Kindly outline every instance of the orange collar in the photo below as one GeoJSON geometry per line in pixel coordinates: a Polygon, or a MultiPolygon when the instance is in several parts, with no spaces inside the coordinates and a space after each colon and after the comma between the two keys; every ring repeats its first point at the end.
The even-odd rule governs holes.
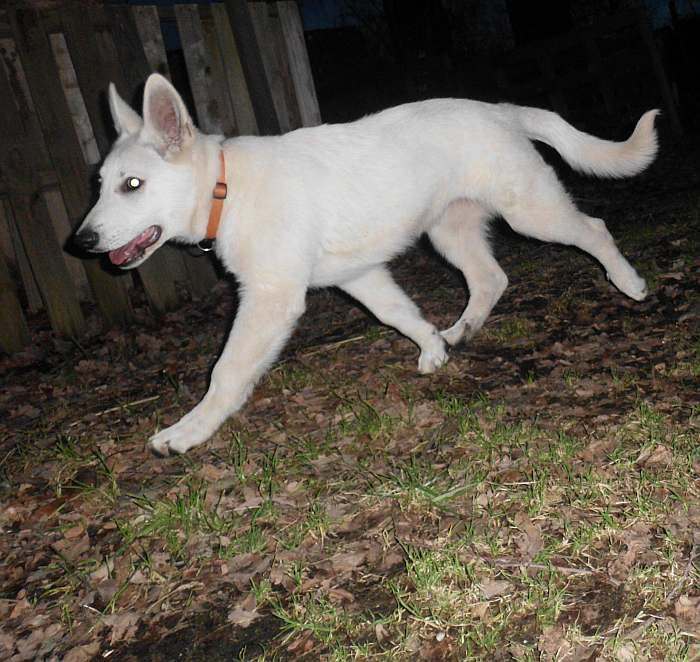
{"type": "Polygon", "coordinates": [[[205,239],[200,243],[200,247],[204,250],[211,249],[217,234],[219,226],[224,202],[227,196],[226,172],[224,152],[220,149],[220,169],[216,184],[212,192],[212,200],[205,239]],[[207,248],[201,245],[205,244],[207,248]]]}

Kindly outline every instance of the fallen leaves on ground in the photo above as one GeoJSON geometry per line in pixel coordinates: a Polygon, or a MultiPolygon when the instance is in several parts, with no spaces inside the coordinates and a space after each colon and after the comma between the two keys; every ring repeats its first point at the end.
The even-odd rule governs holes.
{"type": "MultiPolygon", "coordinates": [[[[0,558],[0,657],[13,660],[168,659],[229,659],[266,650],[285,660],[373,656],[400,659],[657,659],[669,652],[692,659],[700,632],[697,555],[700,503],[697,486],[700,390],[698,211],[693,196],[651,195],[666,180],[652,173],[638,182],[576,184],[597,215],[619,219],[610,226],[625,252],[649,279],[651,295],[642,303],[630,302],[609,285],[593,262],[567,248],[536,244],[498,230],[497,254],[512,283],[482,332],[463,348],[453,349],[449,365],[429,378],[415,373],[416,347],[330,290],[309,294],[308,312],[277,365],[258,385],[248,405],[207,444],[183,458],[155,459],[144,448],[148,435],[189,410],[206,388],[207,377],[236,305],[234,292],[222,284],[208,297],[155,320],[141,302],[133,329],[94,332],[79,344],[53,338],[40,315],[32,321],[33,345],[17,356],[2,359],[3,387],[0,391],[0,558]],[[648,222],[629,216],[644,207],[648,222]],[[615,203],[601,189],[622,196],[615,203]]],[[[461,282],[424,252],[413,251],[395,263],[396,278],[441,328],[453,323],[465,298],[461,282]]]]}

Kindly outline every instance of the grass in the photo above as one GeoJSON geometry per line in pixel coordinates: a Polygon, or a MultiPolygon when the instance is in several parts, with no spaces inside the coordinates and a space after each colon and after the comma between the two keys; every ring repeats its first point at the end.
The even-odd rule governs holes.
{"type": "MultiPolygon", "coordinates": [[[[432,540],[428,548],[399,540],[404,558],[404,572],[383,582],[396,604],[381,626],[392,634],[390,647],[364,642],[361,655],[409,660],[417,643],[433,640],[436,633],[467,658],[486,659],[510,640],[526,659],[538,659],[537,642],[516,642],[519,625],[530,620],[540,632],[578,609],[604,555],[601,551],[641,521],[657,527],[678,501],[658,498],[659,491],[695,496],[698,489],[687,482],[689,437],[650,405],[642,401],[615,433],[622,443],[600,466],[582,466],[578,458],[586,442],[564,431],[548,432],[531,423],[508,424],[502,408],[482,400],[469,404],[441,393],[436,400],[444,413],[459,420],[455,449],[466,445],[473,449],[471,472],[474,476],[474,464],[492,465],[502,452],[520,451],[525,481],[480,477],[468,481],[462,467],[445,468],[415,456],[368,477],[369,494],[378,501],[395,500],[401,512],[420,515],[424,521],[472,503],[485,514],[476,525],[466,530],[447,532],[445,540],[432,540]],[[513,562],[513,567],[498,565],[503,557],[510,558],[521,531],[511,514],[520,512],[539,522],[560,522],[561,528],[543,536],[542,547],[531,561],[538,570],[531,574],[513,562]],[[673,464],[681,469],[660,475],[652,470],[631,471],[636,456],[660,442],[670,443],[673,464]],[[490,577],[509,584],[508,595],[485,601],[480,587],[490,577]],[[584,522],[562,518],[561,509],[588,513],[584,522]]],[[[360,649],[342,643],[371,628],[371,622],[340,610],[338,606],[299,595],[284,607],[281,602],[274,611],[290,637],[308,632],[329,652],[329,659],[353,659],[360,649]]],[[[663,615],[668,609],[667,597],[678,581],[689,583],[680,571],[685,546],[668,531],[662,543],[650,542],[655,551],[649,561],[631,568],[626,584],[642,612],[663,615]]],[[[681,633],[649,629],[644,635],[651,647],[663,642],[682,657],[690,642],[681,633]]],[[[570,627],[563,636],[568,645],[584,645],[613,649],[609,634],[584,635],[578,627],[570,627]]],[[[608,623],[614,633],[624,633],[623,624],[608,623]]],[[[324,519],[324,531],[332,531],[332,525],[324,519]]],[[[358,434],[368,433],[360,426],[358,434]]]]}
{"type": "Polygon", "coordinates": [[[484,337],[502,344],[507,344],[516,340],[527,339],[537,327],[531,319],[516,317],[512,317],[502,321],[497,327],[486,326],[481,332],[484,337]]]}
{"type": "MultiPolygon", "coordinates": [[[[378,508],[394,512],[392,528],[382,532],[381,547],[398,551],[403,560],[399,571],[385,577],[359,573],[338,580],[346,595],[313,580],[317,570],[303,555],[285,568],[293,587],[287,594],[265,574],[252,576],[247,588],[255,597],[256,608],[280,622],[281,634],[270,650],[296,646],[323,653],[324,659],[414,659],[435,645],[461,659],[488,659],[506,646],[522,659],[540,659],[539,638],[522,634],[559,628],[562,646],[585,646],[613,656],[628,645],[636,651],[664,649],[683,660],[692,642],[681,628],[652,624],[631,644],[626,639],[632,613],[654,614],[663,625],[672,606],[667,598],[698,579],[697,567],[687,565],[688,540],[663,524],[699,496],[692,465],[698,460],[697,428],[680,426],[647,400],[640,400],[619,425],[581,436],[563,427],[543,426],[537,416],[512,421],[505,407],[482,396],[465,399],[443,389],[434,401],[447,426],[438,446],[418,442],[414,455],[396,458],[376,445],[412,433],[416,416],[389,414],[357,394],[345,397],[336,425],[321,434],[288,435],[286,443],[260,451],[253,436],[235,431],[215,454],[230,476],[221,489],[197,476],[198,463],[190,464],[186,474],[175,474],[169,489],[159,495],[126,495],[133,507],[127,517],[116,518],[120,542],[109,567],[120,557],[131,559],[103,613],[116,613],[135,598],[131,579],[137,572],[149,584],[163,584],[173,569],[204,566],[214,557],[224,562],[265,555],[273,548],[293,554],[317,544],[327,557],[342,548],[333,502],[345,503],[342,513],[378,508]],[[624,573],[627,597],[606,622],[575,621],[592,588],[617,562],[624,573]],[[336,440],[345,439],[351,449],[374,443],[369,456],[320,482],[310,474],[318,460],[334,455],[336,440]],[[361,593],[368,582],[383,596],[381,614],[354,602],[353,592],[361,593]],[[231,508],[243,495],[253,504],[241,512],[231,508]],[[632,544],[642,545],[628,565],[622,560],[632,544]],[[582,455],[597,444],[603,449],[586,462],[582,455]],[[304,497],[292,503],[286,495],[290,486],[304,497]],[[171,569],[166,572],[154,559],[165,554],[171,569]],[[491,586],[503,586],[493,595],[483,592],[491,586]],[[639,544],[632,533],[643,525],[639,544]]],[[[56,494],[76,493],[107,511],[126,498],[106,455],[64,436],[48,452],[62,466],[55,479],[56,494]],[[88,486],[77,479],[88,468],[94,473],[88,486]]],[[[106,561],[93,555],[75,562],[59,556],[49,568],[56,578],[44,586],[42,597],[59,605],[65,627],[75,627],[71,599],[106,561]]]]}

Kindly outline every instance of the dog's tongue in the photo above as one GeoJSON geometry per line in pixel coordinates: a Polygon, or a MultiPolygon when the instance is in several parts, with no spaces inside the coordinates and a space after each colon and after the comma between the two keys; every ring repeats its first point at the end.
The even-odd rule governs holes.
{"type": "Polygon", "coordinates": [[[129,242],[119,248],[109,252],[109,259],[113,264],[118,266],[132,261],[136,258],[141,256],[146,248],[156,242],[160,236],[161,230],[159,226],[154,225],[149,227],[129,242]]]}

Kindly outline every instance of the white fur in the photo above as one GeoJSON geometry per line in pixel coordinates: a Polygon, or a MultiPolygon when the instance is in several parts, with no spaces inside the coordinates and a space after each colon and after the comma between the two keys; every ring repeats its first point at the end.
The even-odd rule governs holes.
{"type": "Polygon", "coordinates": [[[179,422],[155,435],[149,443],[157,453],[182,452],[207,440],[227,417],[239,409],[287,340],[303,310],[308,287],[337,285],[361,302],[383,322],[396,328],[420,347],[419,370],[428,374],[447,362],[443,339],[452,346],[479,330],[507,285],[507,278],[492,256],[485,234],[488,220],[499,213],[516,231],[543,240],[578,246],[600,261],[615,286],[637,301],[646,295],[645,283],[619,252],[603,221],[578,212],[555,175],[529,141],[539,139],[555,147],[574,168],[603,176],[627,176],[639,172],[653,160],[657,148],[653,110],[643,116],[629,140],[619,143],[604,141],[577,131],[554,113],[536,109],[452,99],[433,100],[403,105],[347,124],[302,129],[277,137],[243,137],[227,140],[197,133],[177,92],[165,79],[154,73],[146,83],[143,123],[110,87],[110,104],[120,136],[103,166],[101,197],[81,228],[99,233],[98,251],[114,250],[154,223],[163,226],[162,237],[143,259],[169,238],[194,243],[204,238],[212,191],[218,171],[218,149],[224,148],[227,166],[228,197],[216,243],[217,256],[241,282],[241,302],[231,334],[212,374],[211,384],[203,400],[179,422]],[[468,305],[456,323],[440,335],[394,282],[384,264],[426,232],[438,251],[463,272],[471,294],[468,305]],[[125,176],[139,176],[145,183],[140,191],[123,193],[118,186],[125,176]]]}

